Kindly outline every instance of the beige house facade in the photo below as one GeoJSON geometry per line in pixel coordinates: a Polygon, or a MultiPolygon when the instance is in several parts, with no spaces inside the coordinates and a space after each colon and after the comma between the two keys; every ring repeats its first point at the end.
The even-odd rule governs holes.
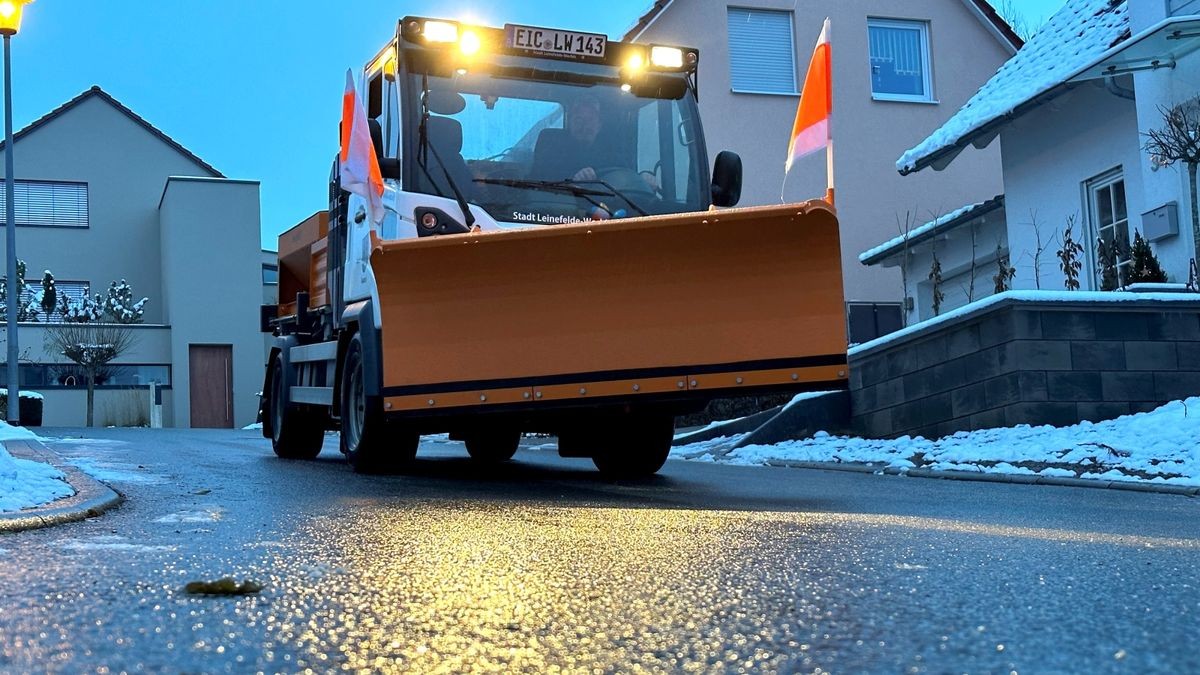
{"type": "MultiPolygon", "coordinates": [[[[832,0],[798,3],[787,0],[659,0],[624,36],[627,41],[695,46],[700,51],[698,91],[709,155],[728,149],[741,155],[745,172],[741,205],[779,203],[787,146],[805,73],[826,16],[830,19],[833,57],[834,153],[845,296],[849,305],[851,342],[862,342],[900,327],[900,313],[907,299],[897,269],[863,265],[858,254],[898,235],[897,219],[923,223],[1003,192],[999,150],[973,153],[953,175],[899,177],[894,158],[943,124],[1020,47],[1021,41],[984,0],[832,0]]],[[[788,202],[823,196],[826,188],[826,158],[815,154],[797,162],[782,194],[788,202]]]]}
{"type": "MultiPolygon", "coordinates": [[[[161,388],[163,426],[230,427],[254,423],[263,375],[263,339],[257,328],[263,290],[258,181],[229,179],[98,87],[93,87],[14,134],[18,257],[27,263],[26,280],[38,290],[44,269],[54,274],[59,295],[104,295],[112,281],[127,280],[137,298],[148,298],[142,323],[129,326],[135,339],[131,349],[117,359],[96,392],[95,424],[129,426],[149,423],[150,382],[161,388]]],[[[45,346],[45,335],[55,316],[39,316],[37,321],[19,324],[21,388],[44,396],[44,426],[83,426],[86,396],[83,380],[66,359],[45,346]]]]}

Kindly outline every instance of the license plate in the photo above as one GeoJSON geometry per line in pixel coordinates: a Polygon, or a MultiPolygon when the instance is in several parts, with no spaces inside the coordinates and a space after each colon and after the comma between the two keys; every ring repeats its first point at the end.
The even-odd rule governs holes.
{"type": "Polygon", "coordinates": [[[579,59],[602,59],[605,55],[607,40],[605,35],[558,30],[511,24],[505,24],[506,43],[509,48],[541,55],[563,56],[579,59]]]}

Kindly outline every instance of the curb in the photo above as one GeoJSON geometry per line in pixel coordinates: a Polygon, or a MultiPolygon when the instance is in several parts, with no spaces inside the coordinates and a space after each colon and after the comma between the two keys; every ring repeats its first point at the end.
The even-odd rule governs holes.
{"type": "Polygon", "coordinates": [[[901,469],[882,465],[793,461],[766,461],[765,466],[817,470],[822,470],[935,479],[983,482],[1118,490],[1149,493],[1169,494],[1194,497],[1200,496],[1200,487],[1193,487],[1117,481],[1016,474],[986,473],[963,471],[940,471],[925,469],[901,469]]]}
{"type": "Polygon", "coordinates": [[[75,491],[75,494],[38,507],[0,515],[0,533],[16,532],[78,521],[97,516],[121,503],[125,499],[122,495],[73,466],[65,465],[57,455],[37,440],[14,440],[3,442],[4,446],[13,457],[48,463],[63,472],[67,481],[75,491]]]}

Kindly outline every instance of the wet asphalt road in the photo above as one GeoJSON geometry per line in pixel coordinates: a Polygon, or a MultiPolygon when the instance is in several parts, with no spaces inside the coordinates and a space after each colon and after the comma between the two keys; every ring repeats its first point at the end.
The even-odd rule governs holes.
{"type": "Polygon", "coordinates": [[[651,482],[611,483],[598,478],[586,460],[563,460],[545,449],[522,450],[513,463],[484,471],[472,465],[457,443],[427,443],[411,475],[371,478],[353,474],[330,443],[319,461],[277,461],[264,440],[247,431],[97,430],[86,434],[102,441],[55,443],[61,453],[105,477],[130,500],[100,519],[0,537],[0,672],[255,672],[352,669],[380,671],[544,671],[1023,672],[1200,672],[1200,500],[1129,492],[954,482],[787,469],[729,467],[673,461],[651,482]],[[261,581],[263,593],[243,598],[194,598],[180,590],[189,581],[229,575],[261,581]]]}

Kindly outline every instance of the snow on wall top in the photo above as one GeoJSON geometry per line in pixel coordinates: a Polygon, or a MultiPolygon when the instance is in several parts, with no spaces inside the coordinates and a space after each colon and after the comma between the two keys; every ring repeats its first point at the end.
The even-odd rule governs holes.
{"type": "Polygon", "coordinates": [[[921,143],[904,153],[897,162],[897,169],[905,175],[925,166],[933,155],[970,140],[982,127],[1062,83],[1094,63],[1102,54],[1129,37],[1129,20],[1126,0],[1069,0],[1066,4],[954,115],[940,128],[921,143]]]}
{"type": "Polygon", "coordinates": [[[920,241],[940,227],[957,220],[964,222],[970,220],[969,216],[977,211],[984,211],[989,212],[1003,203],[1003,196],[986,201],[968,205],[910,230],[906,235],[902,234],[859,255],[859,261],[864,264],[874,264],[880,257],[897,251],[903,247],[906,239],[910,246],[920,241]]]}

